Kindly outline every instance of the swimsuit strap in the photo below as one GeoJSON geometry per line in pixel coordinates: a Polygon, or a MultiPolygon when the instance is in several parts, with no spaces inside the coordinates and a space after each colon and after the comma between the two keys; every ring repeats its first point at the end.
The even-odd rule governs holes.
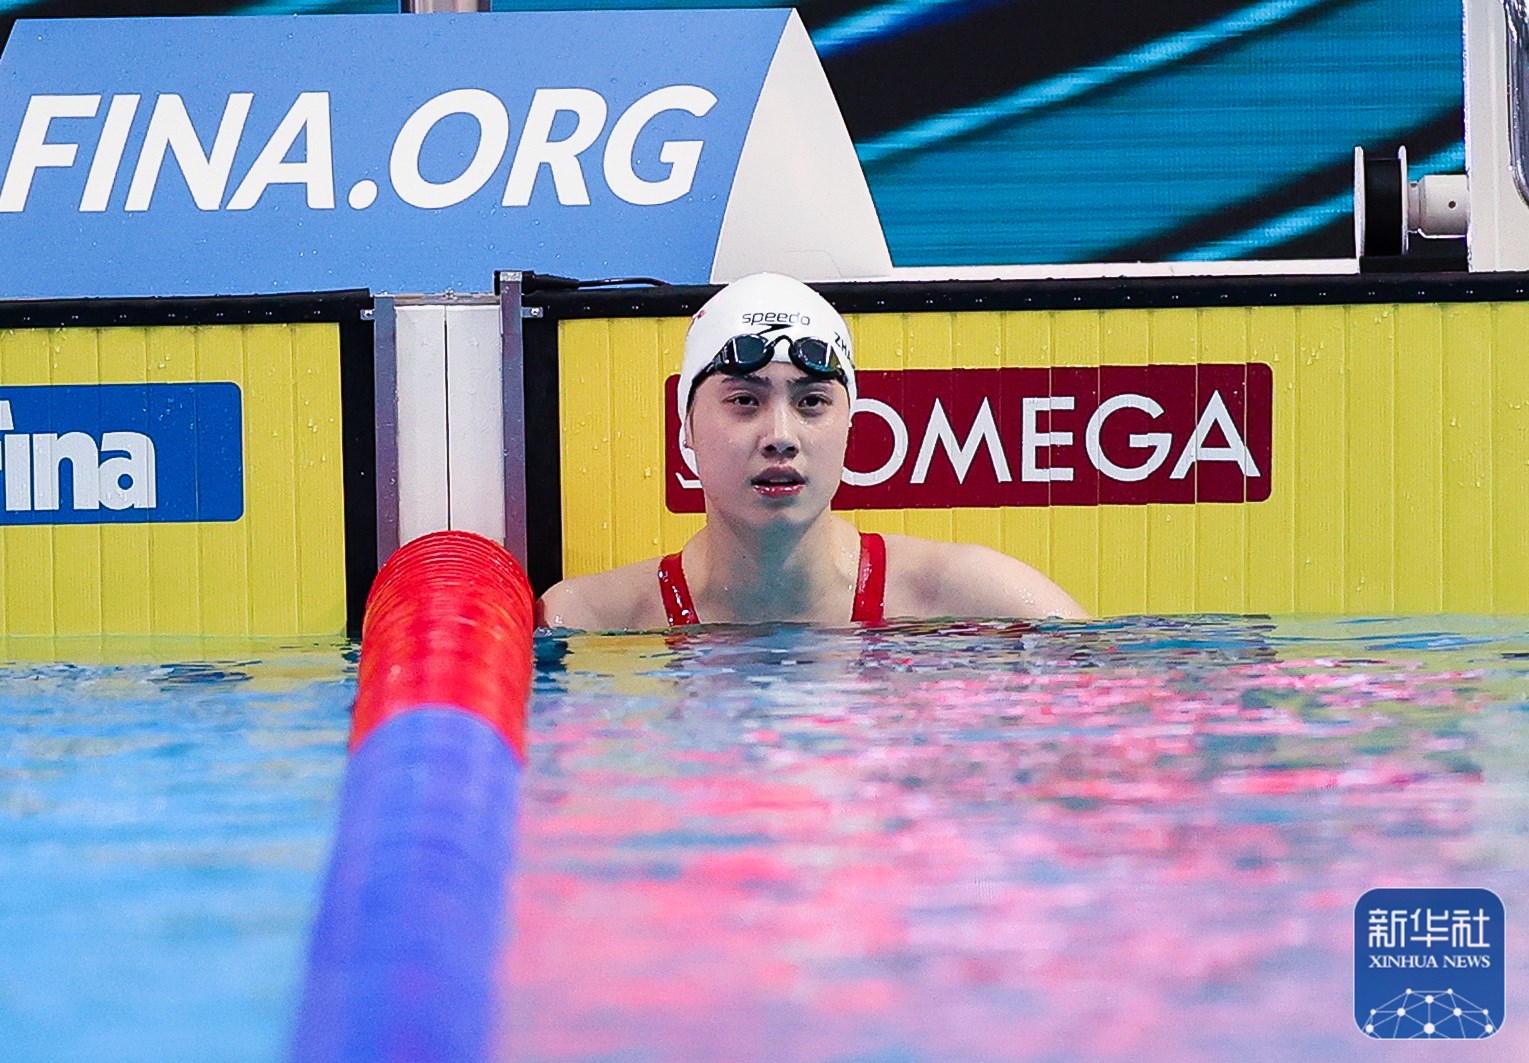
{"type": "MultiPolygon", "coordinates": [[[[861,533],[859,565],[851,621],[876,623],[883,622],[886,573],[885,542],[878,533],[861,533]]],[[[683,571],[680,552],[663,556],[659,563],[658,578],[661,597],[670,627],[700,623],[683,571]]]]}
{"type": "Polygon", "coordinates": [[[683,572],[680,553],[676,552],[661,558],[658,573],[660,592],[669,625],[680,626],[700,623],[683,572]]]}
{"type": "Polygon", "coordinates": [[[861,546],[858,575],[851,622],[878,623],[884,621],[884,602],[886,575],[885,542],[880,534],[862,532],[860,536],[861,546]]]}

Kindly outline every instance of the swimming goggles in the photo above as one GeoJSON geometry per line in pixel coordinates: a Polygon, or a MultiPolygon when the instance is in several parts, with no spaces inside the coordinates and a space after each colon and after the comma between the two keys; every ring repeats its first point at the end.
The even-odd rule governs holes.
{"type": "Polygon", "coordinates": [[[838,355],[829,343],[816,337],[800,337],[792,340],[783,335],[771,336],[744,334],[728,339],[711,362],[695,376],[695,385],[715,371],[736,377],[758,372],[773,360],[775,346],[781,342],[789,342],[788,352],[791,362],[808,375],[821,379],[836,379],[847,387],[847,376],[838,355]]]}

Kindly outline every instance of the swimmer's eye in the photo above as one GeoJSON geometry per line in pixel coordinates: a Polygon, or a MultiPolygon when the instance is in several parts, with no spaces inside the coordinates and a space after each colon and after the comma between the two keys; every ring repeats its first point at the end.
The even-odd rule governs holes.
{"type": "Polygon", "coordinates": [[[799,405],[808,408],[826,408],[833,404],[830,396],[822,393],[809,393],[801,398],[799,405]]]}
{"type": "Polygon", "coordinates": [[[757,397],[747,392],[741,392],[736,394],[729,396],[724,400],[726,403],[744,406],[757,406],[758,402],[757,397]]]}

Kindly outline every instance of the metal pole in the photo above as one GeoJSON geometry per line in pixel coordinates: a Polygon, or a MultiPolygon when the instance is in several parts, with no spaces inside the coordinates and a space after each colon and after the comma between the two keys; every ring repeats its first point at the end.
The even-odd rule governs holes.
{"type": "Polygon", "coordinates": [[[491,10],[491,0],[402,0],[402,12],[407,13],[439,13],[486,12],[491,10]]]}
{"type": "Polygon", "coordinates": [[[522,290],[523,273],[516,271],[498,271],[496,278],[501,310],[502,382],[504,428],[505,546],[524,568],[529,568],[525,393],[524,388],[524,348],[522,290]]]}
{"type": "Polygon", "coordinates": [[[400,546],[398,390],[397,306],[394,297],[383,295],[374,299],[374,380],[375,396],[374,417],[375,439],[375,493],[377,520],[377,563],[383,564],[400,546]]]}

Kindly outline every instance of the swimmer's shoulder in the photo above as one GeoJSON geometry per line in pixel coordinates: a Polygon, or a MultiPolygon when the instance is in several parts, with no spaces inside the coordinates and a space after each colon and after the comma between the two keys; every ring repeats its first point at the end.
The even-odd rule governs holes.
{"type": "Polygon", "coordinates": [[[941,542],[910,536],[886,534],[887,580],[885,612],[888,617],[991,617],[1084,619],[1088,614],[1066,591],[1033,567],[1005,553],[978,544],[941,542]]]}
{"type": "Polygon", "coordinates": [[[657,583],[659,558],[651,558],[599,573],[565,579],[548,590],[538,602],[536,620],[539,625],[591,631],[655,629],[666,625],[657,583]]]}

